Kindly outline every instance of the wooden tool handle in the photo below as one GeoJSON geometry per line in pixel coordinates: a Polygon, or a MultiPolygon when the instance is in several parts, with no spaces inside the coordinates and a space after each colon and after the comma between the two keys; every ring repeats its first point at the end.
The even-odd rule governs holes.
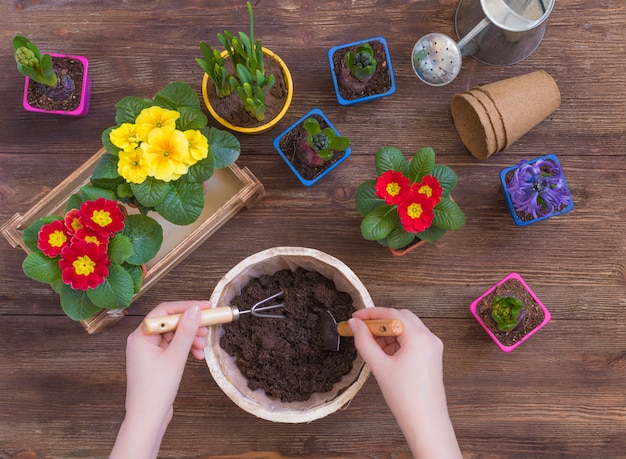
{"type": "MultiPolygon", "coordinates": [[[[403,330],[403,324],[401,320],[397,319],[373,319],[369,320],[364,320],[364,322],[374,336],[398,336],[402,334],[403,330]]],[[[337,324],[337,331],[340,336],[353,336],[352,331],[347,321],[344,321],[337,324]]]]}
{"type": "MultiPolygon", "coordinates": [[[[142,323],[142,329],[145,334],[159,334],[174,331],[177,327],[183,313],[157,317],[146,317],[142,323]]],[[[217,325],[231,322],[238,318],[238,309],[227,306],[213,308],[201,310],[201,315],[200,326],[206,326],[217,325]]]]}

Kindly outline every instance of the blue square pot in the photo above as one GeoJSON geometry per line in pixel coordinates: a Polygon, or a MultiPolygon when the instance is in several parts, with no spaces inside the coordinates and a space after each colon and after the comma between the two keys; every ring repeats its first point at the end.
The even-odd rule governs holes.
{"type": "Polygon", "coordinates": [[[388,47],[386,40],[382,37],[376,37],[368,39],[329,48],[328,55],[332,79],[337,99],[340,104],[345,106],[369,101],[390,95],[396,92],[396,88],[395,79],[388,47]],[[333,61],[333,55],[339,50],[356,46],[365,42],[373,42],[376,41],[380,42],[383,46],[385,51],[388,69],[390,75],[391,85],[389,89],[382,93],[370,95],[355,99],[345,99],[340,95],[338,78],[337,78],[333,61]]]}
{"type": "Polygon", "coordinates": [[[315,108],[307,113],[274,139],[273,143],[274,147],[281,157],[303,185],[310,186],[314,184],[348,158],[351,153],[351,148],[348,147],[341,158],[340,158],[328,168],[324,170],[318,175],[312,179],[307,179],[303,177],[293,165],[286,154],[280,147],[280,140],[288,133],[313,115],[317,115],[323,118],[330,128],[334,130],[337,135],[341,135],[340,134],[324,113],[319,109],[315,108]]]}
{"type": "MultiPolygon", "coordinates": [[[[544,216],[529,220],[523,220],[519,218],[513,206],[512,200],[506,186],[506,177],[509,172],[516,169],[517,165],[500,170],[500,179],[505,200],[508,209],[515,223],[519,226],[525,226],[559,215],[566,213],[572,210],[574,206],[571,194],[569,194],[570,197],[569,204],[564,208],[555,212],[548,216],[544,216]]],[[[531,164],[541,159],[550,159],[562,170],[560,163],[556,155],[552,154],[548,154],[534,159],[530,161],[531,164]]],[[[570,192],[564,177],[565,186],[568,192],[570,192]]]]}

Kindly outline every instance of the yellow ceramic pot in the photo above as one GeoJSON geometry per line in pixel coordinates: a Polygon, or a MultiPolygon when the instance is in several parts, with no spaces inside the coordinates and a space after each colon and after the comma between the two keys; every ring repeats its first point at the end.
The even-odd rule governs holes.
{"type": "MultiPolygon", "coordinates": [[[[263,46],[262,51],[264,55],[276,61],[281,67],[287,89],[287,97],[284,105],[282,109],[273,119],[262,125],[255,127],[245,127],[234,125],[216,113],[209,100],[209,96],[208,85],[210,80],[208,74],[205,73],[203,78],[202,89],[203,98],[206,106],[211,115],[223,126],[233,131],[245,134],[260,134],[270,129],[280,121],[286,113],[291,103],[293,95],[293,81],[288,68],[282,59],[277,55],[263,46]]],[[[220,54],[225,58],[229,53],[225,50],[220,54]]]]}

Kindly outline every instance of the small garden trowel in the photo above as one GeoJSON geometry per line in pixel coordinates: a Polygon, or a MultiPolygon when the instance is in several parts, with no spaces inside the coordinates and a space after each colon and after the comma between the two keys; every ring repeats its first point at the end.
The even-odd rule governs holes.
{"type": "MultiPolygon", "coordinates": [[[[338,351],[340,346],[340,336],[346,337],[353,336],[352,331],[347,321],[337,323],[331,312],[327,310],[321,310],[317,313],[320,319],[322,343],[324,349],[331,351],[338,351]]],[[[372,319],[363,321],[368,327],[371,333],[376,336],[398,336],[402,334],[403,330],[403,323],[398,319],[372,319]]]]}

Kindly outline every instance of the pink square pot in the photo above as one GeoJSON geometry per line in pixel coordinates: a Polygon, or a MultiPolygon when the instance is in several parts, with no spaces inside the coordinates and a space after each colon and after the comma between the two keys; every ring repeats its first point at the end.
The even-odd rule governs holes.
{"type": "MultiPolygon", "coordinates": [[[[88,75],[88,60],[86,57],[77,55],[69,55],[70,57],[78,60],[82,63],[84,70],[82,85],[82,89],[80,97],[80,104],[76,109],[68,111],[62,110],[46,110],[34,107],[28,104],[27,97],[30,78],[26,77],[25,82],[23,100],[23,106],[25,110],[32,112],[44,113],[58,115],[76,117],[83,117],[88,115],[90,103],[91,85],[91,80],[88,75]]],[[[68,56],[64,54],[47,53],[52,57],[56,57],[58,58],[68,56]]]]}
{"type": "Polygon", "coordinates": [[[551,314],[518,273],[512,272],[484,293],[473,302],[470,307],[470,311],[482,327],[503,352],[510,352],[528,339],[540,329],[544,327],[551,319],[551,314]],[[476,311],[477,306],[481,299],[488,295],[500,285],[510,279],[514,279],[520,282],[544,312],[544,319],[541,324],[540,324],[526,335],[519,341],[509,346],[503,345],[486,325],[476,311]]]}

